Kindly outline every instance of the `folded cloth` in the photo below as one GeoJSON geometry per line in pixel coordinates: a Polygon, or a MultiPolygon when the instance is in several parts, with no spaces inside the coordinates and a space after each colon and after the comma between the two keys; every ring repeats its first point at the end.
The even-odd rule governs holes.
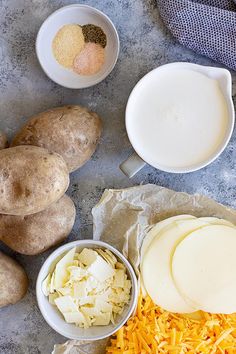
{"type": "Polygon", "coordinates": [[[157,0],[158,7],[162,18],[165,24],[178,41],[185,46],[216,61],[220,62],[233,69],[236,70],[236,3],[232,0],[157,0]]]}

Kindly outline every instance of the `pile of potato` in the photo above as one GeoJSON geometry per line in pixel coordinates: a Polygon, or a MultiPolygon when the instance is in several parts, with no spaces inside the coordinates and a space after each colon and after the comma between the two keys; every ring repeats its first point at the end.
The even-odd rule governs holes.
{"type": "MultiPolygon", "coordinates": [[[[17,134],[8,149],[6,137],[0,133],[0,173],[0,240],[16,252],[27,255],[36,255],[63,241],[71,232],[75,219],[76,213],[74,203],[65,193],[69,185],[69,173],[79,168],[90,159],[95,150],[101,134],[102,126],[101,120],[96,113],[80,106],[65,106],[52,109],[32,117],[22,129],[17,134]]],[[[27,291],[28,283],[27,277],[22,267],[9,257],[0,252],[0,307],[19,301],[27,291]]]]}

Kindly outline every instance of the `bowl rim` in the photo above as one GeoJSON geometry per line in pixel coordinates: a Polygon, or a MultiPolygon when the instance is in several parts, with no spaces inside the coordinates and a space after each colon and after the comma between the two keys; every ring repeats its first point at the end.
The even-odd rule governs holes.
{"type": "Polygon", "coordinates": [[[67,338],[77,340],[84,340],[93,341],[107,338],[109,337],[121,328],[130,317],[134,311],[136,307],[138,299],[138,281],[136,275],[132,266],[122,253],[115,248],[111,245],[105,242],[97,240],[85,239],[83,240],[78,240],[67,243],[59,247],[48,256],[42,265],[39,271],[36,282],[36,295],[37,303],[41,313],[48,325],[52,328],[58,333],[67,338]],[[98,336],[80,338],[80,335],[74,335],[68,336],[68,333],[64,334],[66,333],[61,328],[51,321],[42,304],[41,297],[45,296],[42,292],[42,281],[44,280],[43,273],[46,270],[50,268],[50,267],[57,257],[74,247],[82,247],[90,244],[91,246],[107,248],[112,252],[123,262],[130,274],[131,278],[130,278],[132,285],[132,297],[129,303],[129,309],[125,317],[118,323],[114,327],[111,331],[106,334],[98,336]]]}
{"type": "Polygon", "coordinates": [[[164,172],[176,174],[183,174],[197,171],[209,165],[217,159],[226,148],[231,138],[234,129],[235,119],[235,110],[233,101],[232,96],[232,77],[229,70],[221,67],[217,67],[206,65],[197,64],[189,62],[181,61],[183,62],[177,62],[167,63],[159,66],[151,70],[144,75],[135,85],[130,93],[126,104],[125,113],[125,121],[126,131],[130,142],[133,148],[137,154],[144,162],[157,169],[164,172]],[[157,164],[150,163],[144,156],[138,148],[133,146],[131,130],[128,124],[130,114],[128,112],[131,105],[137,89],[141,86],[146,79],[151,76],[155,73],[163,69],[172,67],[179,67],[192,69],[198,71],[204,71],[209,73],[214,72],[221,72],[227,79],[227,89],[225,89],[226,96],[228,97],[227,108],[228,106],[228,115],[229,119],[227,132],[226,132],[224,140],[215,152],[207,159],[197,164],[186,167],[178,167],[164,166],[157,164]]]}
{"type": "Polygon", "coordinates": [[[38,31],[35,42],[35,49],[37,58],[40,65],[44,73],[48,76],[50,80],[63,87],[70,89],[81,89],[90,87],[94,86],[102,81],[111,73],[115,66],[117,62],[119,56],[120,48],[120,42],[118,32],[114,24],[110,18],[106,14],[100,10],[92,6],[84,4],[72,4],[61,7],[52,13],[43,21],[38,31]],[[113,63],[110,67],[102,76],[98,78],[92,83],[81,86],[72,86],[62,83],[51,75],[47,68],[42,64],[40,54],[40,48],[39,44],[41,32],[45,25],[49,23],[56,14],[62,12],[69,8],[86,8],[91,10],[96,13],[107,21],[111,27],[114,33],[116,40],[116,52],[115,59],[113,63]]]}

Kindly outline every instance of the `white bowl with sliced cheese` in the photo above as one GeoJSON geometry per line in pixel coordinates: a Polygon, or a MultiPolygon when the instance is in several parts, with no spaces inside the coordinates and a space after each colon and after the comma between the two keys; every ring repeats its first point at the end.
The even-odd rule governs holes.
{"type": "Polygon", "coordinates": [[[39,273],[36,286],[36,294],[39,308],[45,320],[55,331],[68,338],[78,340],[98,340],[108,337],[117,331],[128,319],[135,309],[137,303],[138,291],[137,279],[132,267],[125,257],[117,250],[109,244],[100,241],[86,240],[79,240],[64,245],[55,250],[46,260],[39,273]]]}

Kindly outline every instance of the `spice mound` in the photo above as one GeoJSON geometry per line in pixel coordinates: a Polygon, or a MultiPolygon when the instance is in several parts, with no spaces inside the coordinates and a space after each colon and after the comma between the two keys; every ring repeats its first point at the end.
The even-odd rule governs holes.
{"type": "Polygon", "coordinates": [[[86,43],[84,48],[76,57],[74,61],[74,65],[73,68],[76,73],[83,75],[92,75],[97,73],[101,68],[104,63],[105,59],[104,50],[99,44],[93,43],[86,43]]]}
{"type": "Polygon", "coordinates": [[[75,56],[80,53],[84,46],[85,41],[82,29],[79,25],[74,24],[70,24],[62,27],[57,33],[53,40],[52,44],[52,48],[54,56],[58,63],[67,68],[72,68],[75,56]]]}
{"type": "Polygon", "coordinates": [[[73,323],[80,327],[85,328],[93,326],[114,324],[117,316],[123,312],[125,306],[130,300],[131,281],[128,279],[125,266],[117,260],[113,253],[106,249],[98,249],[94,250],[85,248],[81,252],[77,252],[75,247],[63,256],[63,258],[57,263],[53,272],[48,274],[42,285],[42,290],[45,296],[48,296],[49,302],[58,308],[67,323],[73,323]]]}
{"type": "Polygon", "coordinates": [[[86,42],[92,42],[98,44],[100,44],[104,49],[106,46],[107,42],[106,35],[102,29],[98,26],[92,25],[93,24],[88,24],[83,26],[82,27],[82,31],[84,35],[85,41],[86,42]]]}
{"type": "Polygon", "coordinates": [[[92,24],[88,24],[81,26],[78,24],[68,24],[60,28],[53,40],[52,47],[53,54],[58,63],[64,67],[71,70],[80,75],[87,75],[85,76],[93,75],[99,72],[104,64],[105,60],[105,48],[107,44],[107,37],[101,27],[92,24]]]}

